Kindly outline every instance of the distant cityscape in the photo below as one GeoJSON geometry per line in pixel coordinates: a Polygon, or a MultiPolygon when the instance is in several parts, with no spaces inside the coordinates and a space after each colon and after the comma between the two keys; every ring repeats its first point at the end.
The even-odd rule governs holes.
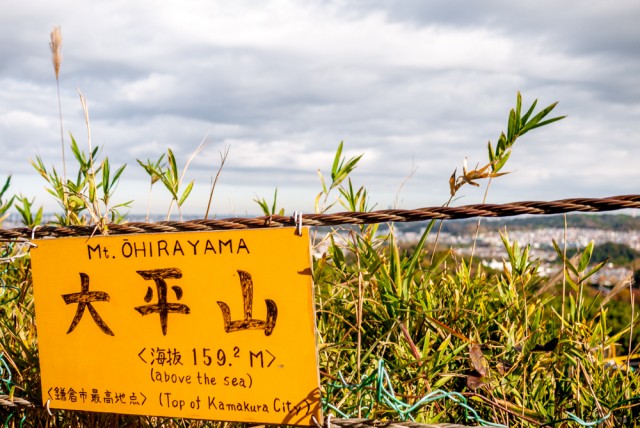
{"type": "MultiPolygon", "coordinates": [[[[474,256],[482,260],[483,264],[492,269],[503,269],[503,260],[508,258],[500,233],[506,233],[510,242],[517,242],[521,248],[530,245],[530,258],[540,260],[539,273],[545,277],[558,271],[558,256],[553,247],[553,240],[563,249],[565,240],[567,251],[581,251],[593,240],[596,247],[609,243],[624,245],[640,255],[640,227],[632,229],[636,222],[634,218],[630,227],[616,229],[609,220],[618,217],[614,215],[598,216],[604,220],[602,227],[561,227],[536,225],[533,218],[527,225],[527,219],[516,222],[506,220],[498,221],[485,221],[479,232],[476,240],[475,235],[476,221],[468,222],[467,227],[456,228],[452,231],[444,229],[438,238],[438,247],[453,248],[459,255],[470,256],[475,239],[474,256]]],[[[609,262],[597,273],[590,278],[591,282],[604,286],[612,286],[633,276],[633,270],[630,263],[620,264],[609,262]]],[[[424,227],[419,230],[399,230],[399,238],[407,244],[416,243],[424,231],[424,227]]],[[[427,241],[433,245],[437,235],[435,227],[427,241]]]]}

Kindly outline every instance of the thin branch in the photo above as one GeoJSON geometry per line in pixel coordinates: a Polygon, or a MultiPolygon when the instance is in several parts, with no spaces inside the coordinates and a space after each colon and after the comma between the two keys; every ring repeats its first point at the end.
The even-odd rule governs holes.
{"type": "MultiPolygon", "coordinates": [[[[84,96],[80,89],[78,87],[78,92],[84,115],[87,129],[87,133],[89,152],[89,163],[90,171],[88,183],[89,187],[89,194],[96,191],[96,181],[93,154],[90,122],[88,105],[84,96]]],[[[88,210],[94,222],[99,228],[102,234],[104,227],[102,223],[102,216],[100,206],[96,201],[95,195],[93,201],[89,199],[87,204],[87,208],[91,207],[93,208],[88,210]]]]}
{"type": "Polygon", "coordinates": [[[213,181],[206,210],[204,219],[208,219],[210,209],[215,188],[219,177],[222,171],[224,166],[227,159],[230,148],[230,146],[227,146],[224,151],[225,152],[220,152],[221,162],[215,177],[213,181]]]}

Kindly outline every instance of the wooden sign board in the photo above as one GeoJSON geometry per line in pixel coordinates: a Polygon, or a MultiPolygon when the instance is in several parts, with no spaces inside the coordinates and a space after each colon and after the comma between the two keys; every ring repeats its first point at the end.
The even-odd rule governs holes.
{"type": "Polygon", "coordinates": [[[312,417],[321,420],[312,282],[308,230],[298,237],[291,228],[219,232],[197,232],[35,240],[37,247],[31,250],[42,385],[43,402],[54,408],[115,413],[293,425],[313,425],[312,417]]]}

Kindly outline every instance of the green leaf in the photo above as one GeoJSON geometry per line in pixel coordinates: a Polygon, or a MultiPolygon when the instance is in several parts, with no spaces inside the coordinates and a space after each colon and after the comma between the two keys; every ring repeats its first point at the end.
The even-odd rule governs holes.
{"type": "Polygon", "coordinates": [[[552,244],[554,248],[560,259],[564,261],[565,266],[570,270],[577,276],[579,276],[579,273],[575,266],[573,266],[573,265],[569,259],[564,256],[564,252],[560,248],[556,242],[553,238],[552,243],[552,244]]]}
{"type": "Polygon", "coordinates": [[[8,189],[9,188],[12,176],[13,175],[8,175],[8,176],[2,189],[0,192],[0,200],[4,195],[5,193],[8,189]]]}
{"type": "Polygon", "coordinates": [[[107,159],[105,159],[102,165],[102,181],[101,186],[102,184],[103,194],[106,194],[105,195],[109,193],[110,171],[110,166],[109,162],[107,157],[107,159]]]}
{"type": "MultiPolygon", "coordinates": [[[[140,159],[136,159],[136,160],[138,163],[145,171],[148,175],[152,175],[153,173],[152,165],[143,163],[140,159]]],[[[151,161],[146,161],[149,162],[151,161]]]]}
{"type": "Polygon", "coordinates": [[[582,253],[581,258],[578,265],[578,270],[579,272],[583,272],[587,267],[590,261],[593,252],[594,246],[594,242],[593,240],[589,242],[589,243],[585,248],[582,253]]]}
{"type": "Polygon", "coordinates": [[[110,191],[118,181],[121,175],[125,169],[126,168],[126,164],[124,164],[117,170],[112,179],[111,182],[109,189],[110,191]]]}
{"type": "Polygon", "coordinates": [[[516,137],[516,131],[517,133],[516,124],[516,114],[515,112],[512,108],[509,113],[508,126],[507,137],[507,141],[513,141],[516,137]]]}
{"type": "Polygon", "coordinates": [[[35,226],[41,223],[42,221],[43,211],[43,207],[41,206],[37,212],[37,213],[33,222],[35,226]]]}
{"type": "Polygon", "coordinates": [[[334,181],[339,169],[340,159],[341,161],[341,155],[343,147],[343,142],[341,141],[337,149],[332,167],[331,178],[332,176],[332,181],[334,181]]]}
{"type": "Polygon", "coordinates": [[[599,263],[588,272],[582,279],[585,280],[594,274],[602,268],[608,261],[608,259],[604,261],[599,263]]]}
{"type": "Polygon", "coordinates": [[[165,164],[164,166],[163,161],[165,155],[164,152],[154,164],[149,158],[145,164],[141,160],[137,159],[137,161],[143,168],[150,177],[151,181],[151,185],[155,184],[159,180],[164,173],[165,164]]]}
{"type": "Polygon", "coordinates": [[[2,215],[6,213],[12,206],[15,198],[15,196],[12,196],[7,202],[3,202],[0,206],[0,215],[2,215]]]}
{"type": "Polygon", "coordinates": [[[81,165],[84,165],[85,161],[84,156],[81,152],[74,137],[70,133],[71,143],[71,150],[74,156],[81,165]]]}
{"type": "Polygon", "coordinates": [[[496,154],[498,156],[507,148],[506,146],[507,140],[506,142],[506,137],[504,133],[501,133],[500,137],[499,137],[497,145],[496,154]]]}
{"type": "MultiPolygon", "coordinates": [[[[537,114],[528,122],[525,124],[521,130],[520,135],[523,135],[530,130],[540,126],[539,122],[545,117],[554,109],[557,104],[557,101],[542,110],[537,114]]],[[[556,118],[549,121],[545,122],[545,124],[561,119],[562,117],[556,118]]]]}
{"type": "Polygon", "coordinates": [[[335,188],[343,182],[355,168],[359,160],[361,159],[362,155],[360,155],[347,161],[346,166],[343,161],[334,176],[332,172],[332,181],[331,188],[335,188]]]}
{"type": "Polygon", "coordinates": [[[566,116],[558,116],[560,117],[553,118],[539,123],[532,127],[528,129],[530,130],[535,129],[549,124],[560,120],[566,118],[566,116]]]}
{"type": "Polygon", "coordinates": [[[182,206],[186,199],[189,195],[190,194],[194,184],[194,183],[193,179],[187,186],[178,202],[178,206],[182,206]]]}
{"type": "Polygon", "coordinates": [[[504,152],[497,164],[493,165],[492,166],[492,171],[495,172],[499,172],[504,166],[509,158],[511,154],[511,150],[504,152]]]}
{"type": "Polygon", "coordinates": [[[322,193],[321,191],[320,195],[325,194],[327,194],[327,190],[325,180],[323,175],[320,170],[319,168],[317,172],[317,173],[320,179],[322,188],[322,193]]]}
{"type": "MultiPolygon", "coordinates": [[[[578,291],[579,288],[577,283],[570,277],[572,276],[567,275],[566,278],[567,285],[568,283],[574,291],[578,291]]],[[[571,269],[575,272],[575,268],[571,269]]],[[[566,266],[570,266],[572,265],[568,265],[566,266]]]]}
{"type": "Polygon", "coordinates": [[[437,349],[438,352],[441,352],[445,350],[449,346],[451,339],[451,335],[447,335],[445,339],[439,346],[437,349]]]}
{"type": "Polygon", "coordinates": [[[320,212],[320,200],[322,196],[325,193],[321,192],[316,196],[314,204],[315,212],[318,213],[320,212]]]}
{"type": "Polygon", "coordinates": [[[260,207],[264,215],[266,216],[270,215],[269,208],[269,207],[265,199],[263,198],[257,198],[253,199],[260,207]]]}
{"type": "Polygon", "coordinates": [[[516,118],[515,126],[517,130],[519,130],[521,126],[521,108],[522,100],[521,93],[518,91],[517,93],[516,108],[515,114],[516,118]]]}
{"type": "MultiPolygon", "coordinates": [[[[495,159],[494,153],[493,151],[491,142],[489,140],[488,145],[488,154],[490,163],[492,163],[493,164],[495,159]]],[[[493,165],[491,166],[493,167],[493,165]]]]}
{"type": "MultiPolygon", "coordinates": [[[[99,151],[100,146],[95,146],[91,154],[92,159],[96,159],[97,156],[99,151]]],[[[91,160],[90,161],[91,163],[91,160]]]]}
{"type": "Polygon", "coordinates": [[[276,188],[274,192],[274,198],[271,210],[272,215],[273,213],[274,215],[276,211],[277,201],[277,195],[278,189],[276,188]]]}
{"type": "Polygon", "coordinates": [[[173,180],[173,174],[169,166],[163,173],[160,177],[161,182],[163,183],[165,187],[171,194],[173,199],[177,201],[178,200],[177,187],[177,182],[173,180]]]}
{"type": "Polygon", "coordinates": [[[413,274],[417,267],[419,262],[423,256],[422,251],[429,235],[435,223],[435,220],[431,220],[425,229],[425,230],[420,239],[416,245],[413,251],[413,256],[411,257],[409,265],[407,271],[413,274]]]}
{"type": "Polygon", "coordinates": [[[522,123],[525,124],[526,124],[530,116],[533,112],[537,104],[537,98],[532,104],[528,110],[525,114],[521,119],[522,123]]]}
{"type": "Polygon", "coordinates": [[[82,199],[74,195],[69,195],[68,201],[71,208],[73,209],[84,208],[85,205],[82,199]]]}
{"type": "Polygon", "coordinates": [[[169,176],[174,184],[178,182],[178,171],[174,154],[170,148],[167,149],[168,153],[168,157],[169,169],[168,167],[169,176]]]}

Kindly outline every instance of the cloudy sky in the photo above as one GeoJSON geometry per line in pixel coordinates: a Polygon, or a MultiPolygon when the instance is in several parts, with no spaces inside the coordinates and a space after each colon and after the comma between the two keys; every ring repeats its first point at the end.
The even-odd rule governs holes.
{"type": "MultiPolygon", "coordinates": [[[[144,212],[149,191],[148,178],[135,160],[156,159],[171,147],[181,167],[205,137],[207,145],[190,166],[186,179],[197,184],[183,211],[203,216],[210,184],[220,165],[220,153],[229,147],[229,155],[212,202],[215,214],[257,214],[256,196],[270,199],[276,187],[281,208],[310,212],[320,186],[317,169],[328,174],[336,147],[343,140],[347,156],[365,154],[353,178],[355,186],[365,185],[378,208],[414,208],[444,204],[449,197],[448,178],[467,156],[470,166],[487,162],[486,141],[496,142],[519,90],[527,107],[536,98],[542,107],[558,100],[557,114],[568,118],[530,133],[519,140],[505,169],[513,172],[492,182],[488,202],[610,196],[639,192],[640,182],[640,2],[634,1],[599,2],[582,0],[521,2],[505,1],[314,1],[271,0],[255,1],[55,1],[4,0],[0,20],[3,33],[0,43],[0,178],[13,174],[13,192],[36,197],[36,203],[54,210],[56,202],[44,192],[45,183],[29,164],[37,156],[61,170],[60,129],[55,79],[49,49],[49,32],[60,25],[63,37],[60,85],[65,136],[71,133],[86,150],[87,134],[77,89],[86,96],[90,114],[92,141],[113,164],[127,164],[115,200],[134,199],[132,212],[144,212]]],[[[152,194],[154,212],[166,212],[171,196],[157,184],[152,194]]],[[[481,203],[484,190],[468,187],[456,204],[481,203]]],[[[67,150],[67,169],[74,169],[67,150]]]]}

